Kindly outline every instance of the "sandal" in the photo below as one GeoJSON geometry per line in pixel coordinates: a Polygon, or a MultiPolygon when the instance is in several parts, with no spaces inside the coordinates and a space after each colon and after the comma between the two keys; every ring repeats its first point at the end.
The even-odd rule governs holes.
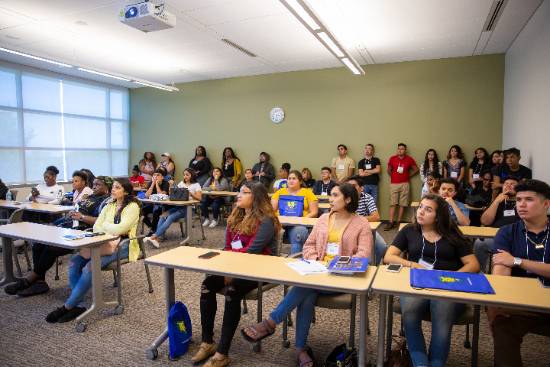
{"type": "Polygon", "coordinates": [[[241,329],[241,334],[245,340],[251,343],[255,343],[260,341],[274,334],[276,328],[272,328],[267,319],[264,319],[261,323],[241,329]],[[246,330],[251,331],[256,337],[252,337],[247,334],[246,330]],[[260,330],[259,326],[264,328],[260,330]],[[261,334],[265,332],[265,334],[261,334]]]}
{"type": "Polygon", "coordinates": [[[297,356],[297,366],[300,367],[304,367],[309,365],[310,367],[314,367],[315,363],[312,349],[308,346],[302,350],[305,352],[309,358],[310,359],[300,359],[300,355],[297,356]]]}

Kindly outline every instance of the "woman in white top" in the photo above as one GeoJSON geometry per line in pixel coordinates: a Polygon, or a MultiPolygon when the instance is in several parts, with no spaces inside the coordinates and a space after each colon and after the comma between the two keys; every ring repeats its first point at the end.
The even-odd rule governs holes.
{"type": "Polygon", "coordinates": [[[60,204],[63,195],[64,189],[62,186],[56,183],[57,175],[59,174],[59,170],[54,166],[48,166],[43,175],[44,180],[45,184],[40,184],[33,188],[32,188],[31,193],[26,199],[32,201],[39,203],[60,204]]]}
{"type": "Polygon", "coordinates": [[[175,168],[176,170],[175,164],[173,161],[169,152],[166,152],[161,155],[161,159],[159,163],[156,168],[158,168],[157,169],[161,167],[165,169],[167,173],[166,177],[164,178],[169,179],[170,179],[174,178],[175,174],[175,168]]]}
{"type": "Polygon", "coordinates": [[[78,170],[73,172],[72,179],[73,195],[72,200],[63,199],[63,204],[70,205],[75,205],[79,203],[84,199],[93,194],[93,190],[87,186],[88,175],[82,171],[78,170]]]}
{"type": "MultiPolygon", "coordinates": [[[[160,218],[158,223],[156,232],[152,236],[144,238],[144,241],[149,243],[158,249],[165,233],[167,231],[171,224],[180,219],[186,217],[187,210],[186,207],[172,207],[163,213],[160,218]]],[[[188,168],[183,171],[183,180],[176,186],[179,188],[186,188],[189,192],[189,199],[200,201],[202,197],[202,190],[200,185],[196,179],[196,174],[194,170],[190,168],[188,168]]],[[[174,182],[170,180],[170,192],[173,188],[174,182]]]]}

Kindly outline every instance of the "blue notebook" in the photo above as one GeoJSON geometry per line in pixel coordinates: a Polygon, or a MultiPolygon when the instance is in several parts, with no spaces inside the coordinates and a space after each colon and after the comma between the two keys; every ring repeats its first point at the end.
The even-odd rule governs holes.
{"type": "Polygon", "coordinates": [[[418,269],[411,269],[410,274],[410,285],[414,288],[423,288],[440,289],[452,291],[458,291],[470,293],[495,294],[495,292],[484,274],[436,270],[418,269]]]}
{"type": "Polygon", "coordinates": [[[368,258],[356,257],[352,257],[347,264],[338,264],[339,256],[335,256],[335,257],[330,263],[327,268],[329,273],[349,275],[353,275],[354,273],[363,272],[367,271],[368,263],[368,258]]]}

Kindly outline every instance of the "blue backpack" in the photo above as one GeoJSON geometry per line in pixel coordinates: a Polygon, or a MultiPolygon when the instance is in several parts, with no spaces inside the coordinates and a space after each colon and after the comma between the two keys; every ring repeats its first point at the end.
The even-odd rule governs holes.
{"type": "Polygon", "coordinates": [[[171,308],[168,317],[169,356],[171,360],[177,359],[183,355],[188,351],[192,336],[192,326],[190,317],[187,308],[183,303],[178,301],[171,308]]]}

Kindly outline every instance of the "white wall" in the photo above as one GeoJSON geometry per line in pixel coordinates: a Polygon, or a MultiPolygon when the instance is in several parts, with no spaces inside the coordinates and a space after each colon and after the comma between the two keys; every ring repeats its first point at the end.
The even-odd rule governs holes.
{"type": "Polygon", "coordinates": [[[503,149],[514,146],[522,150],[522,164],[529,166],[533,169],[533,177],[550,183],[550,169],[548,147],[550,140],[550,0],[543,2],[506,54],[505,61],[504,105],[503,118],[503,149]]]}

